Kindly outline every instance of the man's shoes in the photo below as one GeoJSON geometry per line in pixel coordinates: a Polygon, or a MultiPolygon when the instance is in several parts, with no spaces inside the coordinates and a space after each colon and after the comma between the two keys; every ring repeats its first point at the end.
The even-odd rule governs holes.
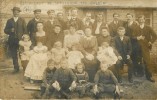
{"type": "Polygon", "coordinates": [[[147,80],[154,83],[156,81],[151,77],[149,78],[147,78],[147,80]]]}
{"type": "Polygon", "coordinates": [[[133,83],[133,79],[131,78],[129,78],[129,82],[132,83],[133,83]]]}
{"type": "Polygon", "coordinates": [[[121,83],[122,83],[122,79],[118,79],[118,82],[121,83]]]}
{"type": "Polygon", "coordinates": [[[19,72],[20,71],[16,69],[11,73],[15,74],[19,72]]]}
{"type": "Polygon", "coordinates": [[[114,92],[114,99],[120,99],[120,95],[116,92],[115,94],[114,92]]]}

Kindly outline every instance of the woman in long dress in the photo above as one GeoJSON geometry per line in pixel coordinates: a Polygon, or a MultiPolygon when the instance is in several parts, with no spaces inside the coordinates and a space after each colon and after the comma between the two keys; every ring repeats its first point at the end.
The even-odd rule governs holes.
{"type": "Polygon", "coordinates": [[[25,71],[24,77],[25,76],[29,78],[30,78],[32,84],[34,81],[35,80],[42,80],[43,76],[43,73],[45,69],[47,66],[47,59],[48,61],[47,52],[47,47],[44,45],[46,40],[45,32],[43,30],[43,24],[42,22],[38,22],[37,25],[37,31],[35,35],[35,44],[37,44],[33,49],[33,53],[34,53],[31,57],[25,71]]]}
{"type": "Polygon", "coordinates": [[[94,78],[95,75],[98,69],[99,65],[98,60],[96,58],[96,53],[98,48],[97,39],[95,36],[92,36],[92,32],[90,28],[88,27],[86,27],[85,30],[85,36],[80,39],[80,43],[82,48],[81,47],[81,51],[84,55],[83,64],[84,62],[85,68],[85,69],[89,75],[89,81],[92,82],[93,82],[94,78]]]}

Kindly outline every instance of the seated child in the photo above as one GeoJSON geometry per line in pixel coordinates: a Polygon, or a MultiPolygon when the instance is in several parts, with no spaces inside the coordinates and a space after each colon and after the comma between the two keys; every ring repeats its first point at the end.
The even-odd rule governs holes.
{"type": "Polygon", "coordinates": [[[54,48],[52,48],[51,53],[52,58],[54,62],[56,68],[59,69],[60,67],[60,63],[61,59],[65,57],[65,50],[66,49],[62,48],[62,43],[59,41],[54,43],[54,48]]]}
{"type": "Polygon", "coordinates": [[[75,45],[72,45],[72,51],[68,52],[68,55],[67,53],[69,67],[70,68],[73,70],[75,69],[76,65],[76,64],[81,63],[81,59],[84,57],[81,52],[77,50],[75,45]]]}
{"type": "Polygon", "coordinates": [[[106,62],[111,65],[116,64],[116,63],[118,59],[115,53],[115,50],[110,46],[109,46],[108,42],[103,42],[101,45],[101,47],[99,47],[99,50],[97,54],[97,59],[101,62],[105,61],[106,62]]]}
{"type": "Polygon", "coordinates": [[[30,78],[30,82],[33,83],[34,83],[34,79],[35,80],[41,81],[43,78],[43,73],[44,71],[47,67],[47,59],[48,61],[47,52],[47,47],[42,44],[42,42],[37,42],[37,47],[36,45],[33,49],[34,53],[31,57],[26,68],[24,76],[27,76],[25,77],[30,78]]]}
{"type": "Polygon", "coordinates": [[[68,68],[68,62],[66,58],[62,58],[61,61],[61,67],[55,71],[54,78],[54,83],[51,85],[57,90],[58,96],[58,98],[64,98],[68,99],[72,97],[70,97],[70,93],[74,88],[75,90],[76,84],[76,77],[72,70],[68,68]]]}
{"type": "Polygon", "coordinates": [[[89,83],[89,77],[87,72],[85,71],[84,70],[84,65],[81,63],[80,63],[76,65],[76,73],[75,74],[77,78],[77,83],[76,90],[79,94],[80,99],[82,97],[83,97],[87,90],[89,90],[92,85],[92,83],[89,83]]]}
{"type": "Polygon", "coordinates": [[[32,43],[31,43],[29,35],[25,34],[22,36],[22,40],[19,41],[20,48],[20,52],[21,64],[23,68],[23,70],[24,72],[29,61],[31,53],[30,51],[30,47],[32,43]]]}
{"type": "Polygon", "coordinates": [[[101,68],[96,74],[94,79],[95,85],[93,89],[93,91],[95,95],[96,98],[101,98],[101,93],[108,92],[106,93],[111,93],[115,96],[119,96],[120,92],[119,93],[118,81],[116,77],[114,75],[109,69],[108,71],[108,66],[109,68],[108,64],[107,64],[103,62],[102,64],[101,62],[100,68],[101,68]]]}
{"type": "Polygon", "coordinates": [[[56,69],[54,67],[54,61],[51,59],[49,59],[47,63],[47,67],[48,66],[45,70],[43,76],[43,83],[41,85],[41,90],[40,95],[42,99],[42,97],[46,92],[46,97],[47,99],[50,98],[51,95],[54,90],[54,88],[52,86],[53,80],[53,76],[55,72],[56,69]]]}

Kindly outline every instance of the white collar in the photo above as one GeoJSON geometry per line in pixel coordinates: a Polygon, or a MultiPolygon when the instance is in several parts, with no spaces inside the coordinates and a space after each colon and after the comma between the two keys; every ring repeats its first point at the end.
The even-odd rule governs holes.
{"type": "Polygon", "coordinates": [[[45,36],[45,32],[43,31],[42,33],[36,32],[36,36],[43,37],[41,36],[45,36]]]}
{"type": "Polygon", "coordinates": [[[140,28],[143,29],[144,28],[144,24],[140,25],[140,28]]]}
{"type": "Polygon", "coordinates": [[[17,22],[18,18],[19,17],[13,17],[14,21],[17,22]]]}
{"type": "Polygon", "coordinates": [[[118,24],[118,21],[114,21],[116,20],[112,21],[115,23],[113,24],[118,24]]]}
{"type": "Polygon", "coordinates": [[[130,25],[132,25],[134,21],[130,21],[132,22],[128,22],[128,25],[132,26],[130,25]]]}
{"type": "Polygon", "coordinates": [[[85,37],[85,39],[90,40],[94,37],[93,36],[87,37],[88,36],[83,36],[85,37]]]}
{"type": "Polygon", "coordinates": [[[35,18],[36,21],[39,21],[41,19],[37,19],[35,18]]]}

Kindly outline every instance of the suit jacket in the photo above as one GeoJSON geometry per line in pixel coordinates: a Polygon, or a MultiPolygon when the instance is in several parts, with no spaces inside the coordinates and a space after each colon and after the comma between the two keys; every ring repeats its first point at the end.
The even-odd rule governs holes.
{"type": "Polygon", "coordinates": [[[50,20],[46,21],[44,24],[44,30],[46,34],[47,37],[51,36],[54,30],[54,26],[56,25],[60,25],[59,21],[55,19],[53,22],[53,24],[51,24],[50,20]]]}
{"type": "Polygon", "coordinates": [[[18,42],[20,39],[21,41],[22,35],[27,33],[25,20],[23,18],[19,17],[17,21],[15,22],[13,18],[9,19],[6,24],[4,31],[5,33],[9,35],[9,37],[8,42],[11,43],[12,41],[12,43],[16,41],[18,42]],[[15,32],[11,32],[11,29],[14,28],[15,32]]]}
{"type": "Polygon", "coordinates": [[[121,20],[120,19],[116,25],[113,20],[109,25],[109,31],[111,36],[113,37],[118,35],[117,30],[119,27],[124,27],[124,21],[121,20]]]}
{"type": "MultiPolygon", "coordinates": [[[[27,30],[30,35],[31,40],[34,38],[32,37],[34,32],[35,34],[37,30],[36,26],[38,21],[34,20],[36,19],[34,18],[30,20],[27,25],[27,30]]],[[[39,21],[43,22],[43,20],[41,18],[39,21]]]]}
{"type": "MultiPolygon", "coordinates": [[[[95,35],[95,33],[97,26],[97,22],[96,20],[93,24],[92,29],[93,35],[95,35]]],[[[100,27],[100,28],[103,27],[108,27],[106,23],[102,22],[101,26],[100,27]]],[[[99,29],[99,30],[100,30],[101,29],[99,29]]]]}
{"type": "Polygon", "coordinates": [[[76,20],[70,19],[70,21],[66,23],[70,24],[68,25],[74,25],[76,28],[76,30],[83,30],[83,24],[82,20],[81,20],[78,18],[74,19],[76,20]]]}
{"type": "Polygon", "coordinates": [[[114,41],[113,45],[120,55],[120,57],[121,55],[124,60],[125,60],[128,58],[125,56],[130,55],[131,55],[132,51],[132,47],[131,42],[129,37],[125,36],[124,35],[123,40],[122,42],[119,36],[117,36],[113,38],[115,39],[112,41],[114,41]]]}
{"type": "Polygon", "coordinates": [[[59,34],[58,34],[54,32],[53,32],[51,36],[47,37],[46,45],[48,48],[48,50],[51,50],[54,45],[55,42],[60,41],[63,45],[64,35],[61,31],[59,34]]]}
{"type": "Polygon", "coordinates": [[[142,27],[141,29],[139,25],[137,28],[137,34],[136,32],[135,38],[137,38],[137,36],[142,36],[140,35],[145,36],[145,39],[143,40],[139,40],[140,46],[141,44],[142,49],[145,49],[149,51],[150,47],[149,49],[149,42],[154,43],[156,41],[157,37],[156,33],[155,32],[150,26],[144,25],[144,26],[143,30],[142,27]]]}

